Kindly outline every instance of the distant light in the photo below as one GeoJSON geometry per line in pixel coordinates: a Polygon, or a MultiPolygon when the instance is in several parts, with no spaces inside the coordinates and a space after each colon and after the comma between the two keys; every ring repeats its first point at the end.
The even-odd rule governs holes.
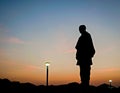
{"type": "Polygon", "coordinates": [[[113,80],[109,80],[110,84],[112,81],[113,80]]]}
{"type": "Polygon", "coordinates": [[[51,64],[48,62],[46,62],[45,65],[48,66],[51,64]]]}

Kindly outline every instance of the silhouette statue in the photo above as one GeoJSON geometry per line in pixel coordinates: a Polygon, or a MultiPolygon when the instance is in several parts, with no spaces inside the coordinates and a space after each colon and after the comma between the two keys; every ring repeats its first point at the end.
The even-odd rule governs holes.
{"type": "Polygon", "coordinates": [[[79,31],[81,34],[81,36],[79,38],[77,43],[75,47],[77,51],[76,52],[76,58],[77,62],[76,66],[77,64],[80,68],[80,74],[81,82],[81,86],[85,88],[89,87],[90,76],[90,72],[92,63],[92,57],[94,56],[95,52],[95,51],[92,40],[91,36],[86,30],[86,26],[84,25],[80,25],[79,27],[79,31]]]}

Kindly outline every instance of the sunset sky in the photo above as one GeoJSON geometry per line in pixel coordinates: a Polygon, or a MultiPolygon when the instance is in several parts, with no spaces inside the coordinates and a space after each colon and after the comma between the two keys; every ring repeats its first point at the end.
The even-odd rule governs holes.
{"type": "Polygon", "coordinates": [[[46,71],[45,62],[50,62],[49,71],[49,85],[55,85],[64,84],[72,82],[80,82],[79,73],[79,68],[76,64],[75,53],[76,53],[75,46],[78,39],[80,35],[79,30],[78,32],[79,25],[84,24],[87,26],[87,31],[91,34],[95,48],[96,52],[95,56],[93,58],[93,63],[91,71],[91,79],[90,84],[95,86],[104,83],[108,83],[108,79],[112,79],[114,86],[120,86],[120,0],[0,0],[0,78],[6,78],[12,81],[29,82],[38,85],[46,84],[46,71]]]}

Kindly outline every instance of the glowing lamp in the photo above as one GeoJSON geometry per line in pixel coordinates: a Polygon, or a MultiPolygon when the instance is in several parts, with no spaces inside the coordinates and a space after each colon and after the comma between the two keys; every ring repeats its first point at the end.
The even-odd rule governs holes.
{"type": "Polygon", "coordinates": [[[48,62],[46,62],[45,65],[48,66],[51,64],[48,62]]]}
{"type": "Polygon", "coordinates": [[[45,63],[46,67],[46,86],[48,86],[48,68],[50,64],[51,63],[47,62],[45,63]]]}
{"type": "Polygon", "coordinates": [[[109,80],[109,83],[112,83],[112,80],[109,80]]]}

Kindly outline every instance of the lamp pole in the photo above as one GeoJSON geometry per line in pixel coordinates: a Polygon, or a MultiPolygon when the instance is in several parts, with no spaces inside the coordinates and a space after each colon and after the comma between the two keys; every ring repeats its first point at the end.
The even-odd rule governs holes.
{"type": "Polygon", "coordinates": [[[109,80],[110,85],[110,89],[112,86],[111,85],[112,81],[113,80],[109,80]]]}
{"type": "Polygon", "coordinates": [[[48,77],[49,67],[50,63],[48,62],[45,63],[46,67],[46,86],[48,86],[48,77]]]}

